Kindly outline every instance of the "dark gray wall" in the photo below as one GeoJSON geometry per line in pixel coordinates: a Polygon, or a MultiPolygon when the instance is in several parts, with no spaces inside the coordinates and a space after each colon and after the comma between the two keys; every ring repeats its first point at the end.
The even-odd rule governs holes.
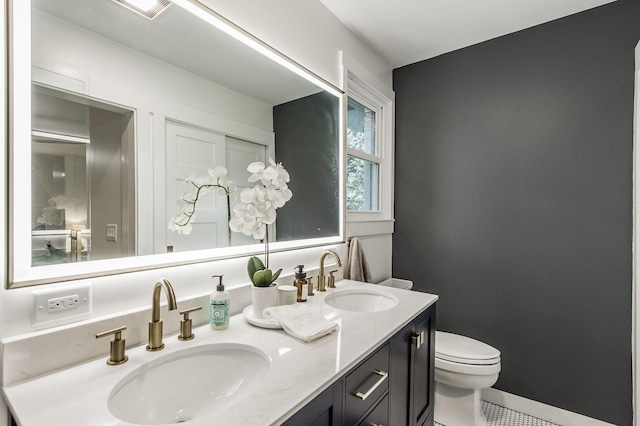
{"type": "Polygon", "coordinates": [[[276,135],[276,161],[281,162],[290,175],[291,180],[289,187],[293,193],[293,197],[278,213],[276,224],[278,241],[306,238],[317,238],[339,235],[339,147],[337,142],[339,133],[339,99],[326,91],[273,107],[274,130],[276,135]]]}
{"type": "Polygon", "coordinates": [[[492,345],[502,351],[502,371],[496,387],[507,392],[620,425],[632,424],[631,342],[632,141],[633,133],[634,47],[640,38],[640,15],[637,1],[621,1],[395,70],[396,116],[395,234],[393,240],[393,275],[413,280],[417,290],[439,294],[438,329],[469,335],[492,345]]]}

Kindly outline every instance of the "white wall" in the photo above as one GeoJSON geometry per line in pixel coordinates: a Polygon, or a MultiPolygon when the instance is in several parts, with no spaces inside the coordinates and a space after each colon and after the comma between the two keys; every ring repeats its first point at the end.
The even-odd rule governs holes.
{"type": "Polygon", "coordinates": [[[339,50],[343,51],[356,61],[387,87],[392,88],[392,67],[358,39],[327,9],[317,0],[271,0],[267,1],[245,0],[200,0],[201,2],[292,59],[321,77],[339,87],[341,83],[341,75],[339,65],[339,50]]]}
{"type": "Polygon", "coordinates": [[[272,117],[271,106],[217,84],[89,31],[69,24],[37,9],[32,9],[32,21],[39,30],[34,32],[32,42],[32,57],[44,64],[51,63],[72,69],[88,77],[88,94],[95,98],[102,99],[143,110],[155,107],[163,112],[180,113],[175,106],[166,105],[167,102],[181,103],[194,109],[214,114],[267,130],[272,130],[272,117]]]}
{"type": "MultiPolygon", "coordinates": [[[[275,0],[267,2],[259,2],[248,0],[202,0],[207,4],[272,46],[335,85],[340,85],[339,51],[342,50],[368,70],[385,85],[391,87],[391,67],[358,40],[329,12],[316,0],[275,0]]],[[[151,289],[156,279],[167,275],[175,284],[177,297],[183,299],[212,289],[210,274],[224,273],[226,282],[231,286],[245,285],[247,281],[243,261],[233,259],[188,266],[112,276],[91,280],[93,288],[93,317],[107,316],[149,305],[151,289]]],[[[7,238],[3,227],[0,232],[3,243],[0,247],[0,253],[4,261],[0,267],[0,313],[0,337],[4,338],[34,331],[30,317],[31,304],[30,295],[33,288],[6,290],[7,238]]],[[[364,241],[366,253],[374,256],[374,276],[379,280],[391,275],[391,235],[384,229],[385,235],[368,235],[364,241]]],[[[271,262],[281,262],[282,267],[294,266],[301,256],[312,266],[322,251],[318,248],[298,253],[286,253],[274,255],[271,262]]],[[[4,174],[0,174],[0,198],[2,205],[1,215],[4,219],[6,208],[6,187],[4,174]]],[[[37,287],[38,289],[61,287],[69,282],[37,287]]],[[[8,143],[5,139],[4,149],[0,151],[0,157],[3,161],[8,143]]],[[[6,134],[6,118],[2,123],[2,134],[6,134]]],[[[340,246],[341,256],[345,259],[345,246],[340,246]]],[[[0,49],[4,50],[4,43],[0,43],[0,49]]],[[[7,64],[1,68],[3,74],[7,64]]],[[[0,413],[5,407],[0,405],[0,413]]]]}

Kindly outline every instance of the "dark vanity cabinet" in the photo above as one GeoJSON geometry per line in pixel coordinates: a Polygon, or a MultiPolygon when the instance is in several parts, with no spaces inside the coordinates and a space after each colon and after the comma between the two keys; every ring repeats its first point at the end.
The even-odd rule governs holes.
{"type": "Polygon", "coordinates": [[[344,386],[343,380],[340,380],[334,384],[319,395],[285,422],[284,425],[289,426],[337,426],[342,425],[344,392],[343,386],[344,386]]]}
{"type": "Polygon", "coordinates": [[[286,421],[283,425],[292,426],[310,425],[317,426],[359,425],[402,426],[433,426],[435,317],[436,305],[433,304],[400,330],[372,354],[286,421]]]}
{"type": "Polygon", "coordinates": [[[420,426],[433,424],[435,341],[435,316],[436,308],[435,303],[396,334],[390,341],[390,396],[394,402],[390,407],[389,425],[397,425],[420,426]]]}

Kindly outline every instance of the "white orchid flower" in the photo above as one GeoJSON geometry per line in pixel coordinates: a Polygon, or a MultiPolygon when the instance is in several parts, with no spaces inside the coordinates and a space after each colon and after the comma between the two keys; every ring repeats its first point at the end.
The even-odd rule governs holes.
{"type": "Polygon", "coordinates": [[[240,199],[242,203],[253,203],[254,199],[254,192],[253,188],[246,188],[241,191],[240,195],[240,199]]]}
{"type": "Polygon", "coordinates": [[[287,183],[290,181],[290,177],[289,173],[285,170],[281,163],[276,163],[273,159],[269,159],[270,164],[265,170],[262,176],[263,183],[267,184],[271,184],[279,189],[283,189],[287,187],[287,183]]]}
{"type": "Polygon", "coordinates": [[[194,172],[186,178],[184,180],[185,184],[191,183],[196,177],[196,172],[194,172]]]}
{"type": "MultiPolygon", "coordinates": [[[[229,208],[232,199],[235,199],[236,186],[227,176],[228,172],[226,168],[222,166],[218,166],[208,170],[206,175],[197,177],[195,172],[188,176],[184,181],[188,188],[177,203],[177,214],[169,220],[168,229],[186,235],[190,234],[192,230],[191,222],[195,220],[195,215],[196,205],[199,198],[211,192],[219,195],[223,195],[227,197],[227,207],[229,208]]],[[[229,230],[228,240],[230,246],[231,244],[231,232],[229,230]]],[[[227,211],[230,217],[231,212],[227,211]]]]}
{"type": "MultiPolygon", "coordinates": [[[[174,231],[185,235],[189,235],[192,230],[192,226],[190,222],[185,225],[181,224],[183,219],[187,217],[175,216],[170,219],[168,227],[171,231],[174,231]]],[[[193,214],[187,219],[193,220],[193,214]]]]}
{"type": "MultiPolygon", "coordinates": [[[[229,221],[229,229],[234,232],[238,232],[264,242],[266,262],[268,266],[268,225],[275,223],[277,215],[276,210],[284,206],[292,197],[292,193],[287,184],[290,180],[290,176],[281,163],[277,163],[270,157],[267,166],[262,162],[255,162],[248,165],[247,170],[250,174],[248,181],[258,183],[251,188],[245,188],[239,194],[240,202],[236,204],[233,210],[234,214],[229,221]]],[[[168,229],[183,234],[190,234],[192,230],[191,223],[194,219],[197,202],[201,196],[211,192],[227,196],[227,206],[236,198],[237,186],[228,178],[228,170],[223,166],[217,166],[208,170],[205,176],[197,176],[193,173],[183,181],[189,188],[178,201],[176,215],[170,219],[168,229]]],[[[229,244],[231,244],[231,238],[229,233],[229,244]]]]}
{"type": "Polygon", "coordinates": [[[277,216],[275,207],[268,205],[264,204],[255,206],[255,213],[256,219],[265,224],[271,224],[275,222],[277,216]]]}
{"type": "Polygon", "coordinates": [[[262,162],[255,162],[248,165],[247,170],[251,173],[252,173],[248,179],[248,182],[255,182],[262,179],[263,174],[265,170],[265,164],[262,162]]]}
{"type": "Polygon", "coordinates": [[[252,234],[252,237],[257,240],[261,240],[265,239],[267,229],[265,224],[260,224],[260,225],[256,227],[256,228],[252,234]]]}
{"type": "Polygon", "coordinates": [[[188,191],[183,194],[183,195],[180,201],[184,202],[185,203],[193,205],[197,200],[197,193],[196,193],[188,191]]]}
{"type": "Polygon", "coordinates": [[[183,214],[188,211],[192,208],[192,204],[187,202],[183,199],[181,199],[177,201],[177,215],[179,215],[183,214]]]}
{"type": "Polygon", "coordinates": [[[255,226],[255,209],[253,205],[244,203],[238,203],[234,208],[235,215],[230,219],[229,225],[230,229],[235,232],[241,232],[246,235],[251,235],[255,226]]]}
{"type": "Polygon", "coordinates": [[[224,176],[226,177],[228,173],[227,169],[223,166],[217,166],[212,169],[209,169],[208,172],[209,176],[211,176],[215,178],[219,178],[224,176]]]}

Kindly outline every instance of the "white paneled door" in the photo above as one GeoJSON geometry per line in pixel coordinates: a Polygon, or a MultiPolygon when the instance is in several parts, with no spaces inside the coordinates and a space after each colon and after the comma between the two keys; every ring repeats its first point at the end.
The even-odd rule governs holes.
{"type": "MultiPolygon", "coordinates": [[[[238,201],[240,191],[249,186],[247,167],[250,163],[257,161],[265,161],[266,153],[266,146],[238,139],[219,133],[182,123],[167,120],[165,132],[166,142],[166,186],[167,192],[166,225],[176,212],[176,201],[188,190],[197,190],[190,184],[185,183],[185,179],[194,173],[198,176],[208,175],[208,170],[218,166],[224,166],[228,169],[229,177],[237,186],[236,201],[238,201]]],[[[209,192],[198,199],[195,218],[191,223],[193,228],[191,234],[183,235],[167,229],[166,234],[167,246],[173,246],[173,251],[185,251],[229,246],[230,237],[232,245],[255,244],[252,238],[236,233],[230,234],[228,230],[228,217],[227,200],[225,196],[209,192]]]]}
{"type": "MultiPolygon", "coordinates": [[[[166,121],[166,171],[167,211],[165,223],[169,223],[170,218],[176,214],[176,202],[186,190],[195,190],[192,184],[185,184],[185,179],[195,172],[198,177],[208,174],[208,170],[219,165],[226,165],[225,135],[176,122],[166,121]]],[[[211,193],[207,193],[198,200],[195,218],[192,222],[193,229],[189,235],[183,235],[167,229],[167,246],[173,246],[173,251],[184,251],[228,246],[226,197],[211,193]]]]}

